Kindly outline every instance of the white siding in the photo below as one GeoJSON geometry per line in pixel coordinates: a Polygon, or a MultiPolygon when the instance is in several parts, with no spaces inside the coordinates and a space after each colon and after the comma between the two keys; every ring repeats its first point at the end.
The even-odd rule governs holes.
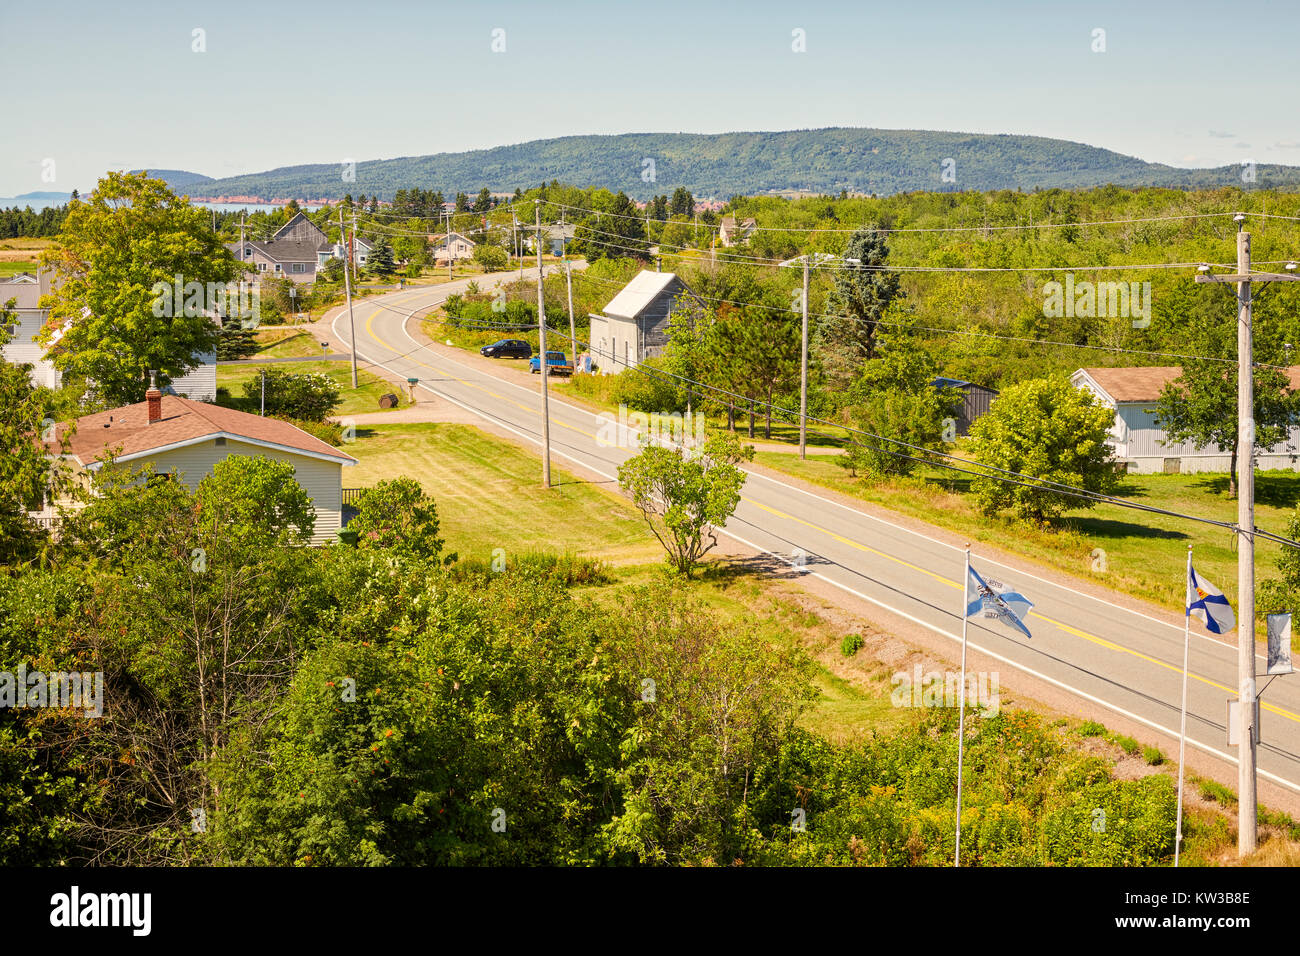
{"type": "Polygon", "coordinates": [[[216,398],[216,357],[214,352],[196,357],[203,363],[185,375],[174,378],[171,382],[170,389],[176,394],[198,401],[214,402],[216,398]]]}
{"type": "Polygon", "coordinates": [[[277,460],[290,462],[295,467],[296,479],[312,499],[316,514],[313,543],[320,544],[337,539],[336,532],[341,528],[342,494],[342,465],[228,439],[226,446],[218,446],[211,440],[151,457],[158,471],[176,471],[192,488],[212,471],[214,464],[230,455],[258,455],[277,460]]]}
{"type": "MultiPolygon", "coordinates": [[[[40,330],[48,315],[47,310],[16,310],[18,321],[12,340],[3,347],[3,354],[6,360],[15,364],[31,363],[33,367],[31,375],[34,384],[54,389],[58,384],[58,376],[51,362],[45,359],[43,349],[34,342],[34,337],[40,330]]],[[[4,299],[4,292],[0,289],[0,304],[4,299]]]]}

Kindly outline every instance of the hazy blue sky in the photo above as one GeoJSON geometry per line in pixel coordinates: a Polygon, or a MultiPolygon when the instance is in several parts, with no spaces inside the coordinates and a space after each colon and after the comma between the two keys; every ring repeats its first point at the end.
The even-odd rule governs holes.
{"type": "Polygon", "coordinates": [[[1294,9],[1263,2],[982,3],[746,2],[401,2],[393,0],[81,2],[0,0],[0,66],[5,92],[0,197],[36,190],[88,190],[106,168],[179,168],[218,177],[303,163],[374,159],[485,147],[567,134],[663,131],[708,132],[848,126],[1024,133],[1066,138],[1173,165],[1198,166],[1254,161],[1300,164],[1300,59],[1294,51],[1294,9]],[[206,53],[192,52],[194,29],[206,30],[206,53]],[[505,53],[492,53],[492,30],[505,30],[505,53]],[[1094,28],[1105,29],[1105,53],[1092,52],[1094,28]],[[795,29],[806,31],[806,53],[792,52],[795,29]],[[45,159],[54,159],[55,183],[40,179],[45,159]]]}

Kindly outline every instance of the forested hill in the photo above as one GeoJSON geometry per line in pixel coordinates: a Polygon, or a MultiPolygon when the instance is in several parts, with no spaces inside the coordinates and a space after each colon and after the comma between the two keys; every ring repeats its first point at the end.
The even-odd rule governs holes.
{"type": "MultiPolygon", "coordinates": [[[[842,191],[885,195],[914,190],[976,190],[1092,187],[1107,184],[1207,188],[1243,185],[1241,166],[1184,170],[1069,141],[1041,137],[922,131],[831,128],[818,130],[708,134],[658,133],[563,137],[475,151],[357,162],[354,180],[336,163],[296,166],[215,180],[173,185],[196,195],[324,199],[366,193],[390,200],[397,189],[415,187],[473,194],[484,186],[497,193],[556,180],[605,187],[642,200],[683,185],[699,198],[788,191],[837,194],[842,191]],[[950,179],[944,180],[945,160],[952,160],[950,179]]],[[[1253,186],[1271,187],[1300,185],[1300,167],[1259,165],[1253,186]]]]}

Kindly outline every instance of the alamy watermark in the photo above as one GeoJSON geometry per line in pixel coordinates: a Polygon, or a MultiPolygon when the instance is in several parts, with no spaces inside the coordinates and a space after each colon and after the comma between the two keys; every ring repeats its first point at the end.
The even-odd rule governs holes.
{"type": "Polygon", "coordinates": [[[1043,315],[1050,318],[1071,317],[1131,318],[1134,328],[1146,328],[1150,325],[1151,305],[1151,282],[1101,282],[1083,281],[1076,283],[1072,274],[1067,274],[1065,282],[1050,281],[1043,285],[1043,315]]]}
{"type": "Polygon", "coordinates": [[[681,446],[689,451],[702,446],[705,438],[704,416],[678,412],[662,413],[629,412],[626,404],[620,404],[618,418],[607,412],[597,416],[600,425],[596,437],[599,446],[633,449],[639,448],[642,439],[665,446],[681,446]]]}
{"type": "Polygon", "coordinates": [[[248,282],[217,282],[201,283],[197,281],[184,282],[181,275],[177,274],[172,283],[159,281],[150,289],[154,297],[152,312],[155,317],[196,316],[213,313],[221,317],[238,318],[243,328],[256,328],[260,321],[260,294],[256,285],[248,282]]]}
{"type": "Polygon", "coordinates": [[[0,708],[71,708],[83,710],[85,717],[101,717],[103,710],[103,672],[52,672],[28,671],[25,663],[19,665],[17,672],[0,671],[0,708]]]}
{"type": "MultiPolygon", "coordinates": [[[[958,707],[961,701],[962,680],[959,672],[923,672],[921,665],[916,664],[912,674],[898,672],[892,676],[893,689],[890,702],[896,707],[958,707]]],[[[1000,685],[998,672],[967,672],[965,701],[968,706],[981,708],[986,716],[995,716],[1000,710],[1000,685]]]]}

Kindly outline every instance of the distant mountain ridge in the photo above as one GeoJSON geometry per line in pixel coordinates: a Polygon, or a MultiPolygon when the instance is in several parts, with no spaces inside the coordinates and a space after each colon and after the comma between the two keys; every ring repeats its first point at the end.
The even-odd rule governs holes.
{"type": "Polygon", "coordinates": [[[1036,136],[853,128],[710,134],[644,133],[560,137],[473,151],[358,162],[353,176],[338,163],[302,165],[219,179],[178,171],[152,170],[174,187],[197,197],[292,197],[300,199],[337,199],[347,193],[391,199],[398,188],[440,189],[450,198],[457,192],[475,193],[484,186],[497,193],[557,180],[574,185],[607,187],[643,200],[683,185],[698,197],[787,192],[888,194],[916,190],[967,190],[1085,188],[1107,185],[1187,188],[1300,186],[1300,167],[1260,164],[1253,169],[1254,182],[1244,181],[1241,165],[1199,169],[1181,169],[1070,141],[1036,136]]]}

